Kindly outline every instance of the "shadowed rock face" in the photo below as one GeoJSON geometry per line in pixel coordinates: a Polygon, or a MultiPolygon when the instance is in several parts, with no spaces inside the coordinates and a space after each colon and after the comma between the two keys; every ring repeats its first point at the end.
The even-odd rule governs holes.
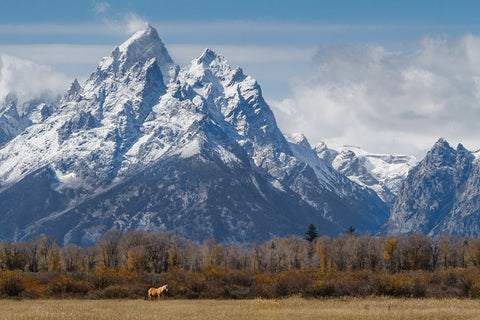
{"type": "Polygon", "coordinates": [[[410,172],[401,189],[392,210],[391,216],[387,224],[388,230],[393,233],[402,232],[421,232],[435,236],[446,232],[461,235],[477,235],[480,230],[480,206],[479,197],[480,187],[479,164],[472,153],[459,144],[456,150],[450,147],[444,139],[440,139],[427,154],[425,158],[410,172]]]}
{"type": "Polygon", "coordinates": [[[343,232],[352,225],[360,232],[375,232],[388,218],[388,208],[374,193],[354,183],[336,171],[310,149],[308,154],[288,143],[278,128],[273,114],[263,98],[259,84],[239,68],[231,68],[223,57],[208,49],[182,69],[174,65],[156,31],[150,26],[145,30],[139,31],[100,62],[88,80],[81,85],[76,80],[60,102],[48,110],[39,123],[31,123],[12,140],[7,141],[0,149],[0,214],[0,237],[13,240],[24,240],[36,234],[54,235],[63,243],[91,244],[108,229],[169,231],[199,241],[212,237],[222,242],[256,241],[291,234],[303,234],[310,223],[315,225],[319,233],[333,235],[343,232]]]}

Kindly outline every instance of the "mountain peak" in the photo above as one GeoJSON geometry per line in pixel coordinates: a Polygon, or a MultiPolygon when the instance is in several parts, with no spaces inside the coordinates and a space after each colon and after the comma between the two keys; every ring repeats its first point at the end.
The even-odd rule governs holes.
{"type": "Polygon", "coordinates": [[[81,90],[81,86],[78,81],[77,78],[75,78],[70,87],[66,93],[64,97],[65,99],[69,99],[73,98],[78,95],[81,90]]]}
{"type": "Polygon", "coordinates": [[[223,85],[228,86],[243,81],[248,77],[243,74],[243,69],[238,67],[236,68],[232,68],[224,57],[213,50],[209,48],[203,50],[201,55],[196,58],[184,69],[189,78],[196,79],[193,81],[199,81],[204,78],[215,77],[223,83],[223,85]]]}
{"type": "Polygon", "coordinates": [[[161,42],[158,33],[155,28],[148,24],[145,28],[137,31],[128,39],[119,46],[120,51],[126,51],[131,45],[135,43],[148,41],[151,42],[161,42]]]}
{"type": "Polygon", "coordinates": [[[443,154],[448,154],[455,153],[455,149],[453,149],[447,141],[443,138],[439,138],[436,142],[431,149],[428,154],[434,155],[443,154]]]}
{"type": "Polygon", "coordinates": [[[144,66],[156,64],[160,70],[165,84],[169,83],[176,75],[178,67],[174,65],[173,61],[155,29],[151,25],[147,25],[145,28],[136,32],[127,40],[113,50],[110,56],[102,59],[98,66],[98,70],[99,74],[96,73],[92,74],[93,78],[102,81],[107,75],[103,73],[110,74],[122,78],[130,73],[132,68],[143,68],[144,66]]]}
{"type": "Polygon", "coordinates": [[[210,65],[215,60],[222,64],[225,64],[226,62],[225,58],[221,55],[218,54],[213,50],[207,47],[197,59],[199,64],[210,65]]]}
{"type": "Polygon", "coordinates": [[[441,167],[451,167],[455,164],[456,156],[456,150],[452,148],[449,144],[444,138],[440,138],[434,145],[430,151],[427,154],[423,161],[424,165],[428,167],[430,166],[441,167]]]}
{"type": "Polygon", "coordinates": [[[447,142],[445,138],[441,137],[441,139],[440,137],[434,145],[434,149],[436,147],[440,147],[444,148],[446,147],[450,148],[450,146],[448,142],[447,142]]]}
{"type": "Polygon", "coordinates": [[[112,54],[113,58],[118,58],[123,65],[124,69],[128,68],[137,63],[144,63],[155,57],[159,66],[172,65],[173,61],[155,29],[151,25],[147,25],[147,27],[134,33],[130,38],[115,49],[112,54]]]}
{"type": "Polygon", "coordinates": [[[292,133],[290,134],[285,134],[285,138],[286,138],[288,142],[293,143],[306,148],[311,149],[312,149],[306,137],[303,133],[292,133]]]}
{"type": "Polygon", "coordinates": [[[15,92],[10,92],[5,96],[4,101],[5,105],[10,106],[19,104],[18,103],[18,98],[15,92]]]}
{"type": "Polygon", "coordinates": [[[462,145],[464,144],[459,143],[457,146],[457,153],[461,153],[470,152],[462,145]]]}

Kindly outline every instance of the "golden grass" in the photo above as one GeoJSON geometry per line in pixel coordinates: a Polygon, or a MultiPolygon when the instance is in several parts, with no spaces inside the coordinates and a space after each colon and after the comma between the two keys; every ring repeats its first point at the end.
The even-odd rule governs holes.
{"type": "Polygon", "coordinates": [[[324,319],[334,320],[363,319],[417,319],[421,320],[434,319],[438,320],[447,319],[465,320],[470,319],[480,319],[480,300],[442,299],[404,299],[382,298],[347,298],[325,299],[305,299],[295,297],[287,299],[271,300],[256,299],[252,300],[168,300],[150,301],[138,300],[0,300],[0,319],[18,320],[29,319],[67,319],[72,320],[81,319],[160,319],[164,320],[173,319],[187,319],[191,320],[204,319],[214,320],[221,319],[235,320],[248,319],[277,319],[281,320],[324,319]]]}

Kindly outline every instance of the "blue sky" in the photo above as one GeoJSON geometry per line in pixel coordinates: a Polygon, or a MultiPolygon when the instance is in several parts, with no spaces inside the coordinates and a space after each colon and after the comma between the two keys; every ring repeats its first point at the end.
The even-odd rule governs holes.
{"type": "Polygon", "coordinates": [[[477,107],[480,88],[477,84],[480,73],[477,66],[477,47],[480,43],[480,1],[381,1],[373,0],[301,1],[189,1],[185,0],[167,1],[43,1],[1,0],[0,5],[0,52],[2,59],[0,78],[0,90],[8,90],[8,77],[18,69],[30,66],[26,61],[34,63],[35,73],[23,70],[17,74],[43,74],[44,68],[50,68],[55,89],[61,90],[63,80],[84,79],[92,72],[100,58],[109,54],[114,47],[127,39],[137,26],[146,21],[154,26],[176,62],[182,66],[209,46],[224,56],[232,65],[241,67],[260,82],[265,97],[271,106],[283,131],[304,131],[312,144],[324,139],[330,145],[355,144],[375,152],[412,153],[420,155],[441,136],[453,143],[462,142],[472,149],[480,148],[480,138],[470,129],[480,115],[477,107]]]}
{"type": "MultiPolygon", "coordinates": [[[[123,14],[127,12],[134,12],[151,20],[172,21],[181,20],[185,21],[236,20],[265,20],[280,22],[285,21],[302,22],[362,24],[381,23],[433,25],[437,24],[446,25],[477,24],[480,17],[480,2],[474,1],[416,0],[391,1],[385,0],[373,0],[301,1],[257,1],[253,0],[233,1],[192,1],[188,0],[166,1],[157,1],[137,0],[135,1],[109,1],[109,10],[113,14],[123,14]]],[[[92,23],[96,21],[96,17],[92,13],[92,8],[102,1],[42,1],[2,0],[0,18],[5,23],[49,23],[53,21],[64,23],[92,23]]]]}

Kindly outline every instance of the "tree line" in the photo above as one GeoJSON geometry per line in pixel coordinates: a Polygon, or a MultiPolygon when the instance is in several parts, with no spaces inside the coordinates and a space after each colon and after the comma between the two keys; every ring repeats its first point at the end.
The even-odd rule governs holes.
{"type": "Polygon", "coordinates": [[[170,297],[189,298],[234,298],[279,297],[297,294],[308,296],[373,295],[414,296],[449,296],[470,297],[480,295],[480,239],[476,237],[460,237],[447,234],[434,238],[419,234],[378,237],[367,235],[357,236],[352,228],[347,234],[333,238],[325,236],[318,237],[312,225],[307,232],[306,237],[292,236],[284,238],[274,238],[262,243],[221,244],[212,239],[198,243],[167,233],[130,231],[123,234],[116,230],[108,230],[94,246],[82,247],[72,244],[61,247],[53,238],[37,236],[25,242],[10,242],[5,240],[0,243],[0,296],[44,297],[131,298],[144,296],[148,287],[168,283],[170,297]]]}

